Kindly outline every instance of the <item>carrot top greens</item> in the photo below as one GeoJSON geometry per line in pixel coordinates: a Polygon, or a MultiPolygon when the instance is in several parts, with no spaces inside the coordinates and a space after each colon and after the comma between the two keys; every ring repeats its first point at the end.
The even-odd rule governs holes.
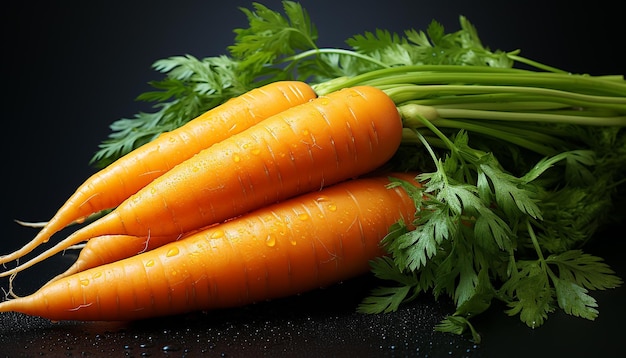
{"type": "Polygon", "coordinates": [[[615,218],[614,202],[623,195],[626,170],[626,82],[622,76],[598,76],[574,74],[520,56],[520,51],[493,51],[482,45],[476,30],[465,17],[460,17],[460,31],[446,32],[441,24],[432,20],[426,31],[408,30],[401,34],[380,30],[346,39],[347,48],[317,48],[317,30],[305,10],[297,2],[283,1],[284,14],[254,2],[252,9],[241,9],[248,19],[249,28],[235,29],[234,42],[226,55],[198,59],[189,55],[157,60],[153,67],[165,77],[151,83],[156,90],[140,95],[138,99],[155,103],[156,111],[113,122],[111,137],[104,141],[92,161],[104,166],[165,131],[169,131],[233,97],[272,81],[297,79],[310,83],[320,96],[349,86],[368,85],[380,88],[393,99],[404,121],[404,143],[389,164],[396,170],[419,170],[423,189],[398,180],[393,184],[405,186],[418,205],[417,229],[411,230],[399,221],[382,243],[390,255],[371,262],[374,274],[389,283],[364,300],[358,310],[370,313],[392,311],[424,292],[452,297],[458,309],[435,328],[442,331],[460,333],[470,330],[475,340],[481,339],[469,320],[488,309],[494,298],[507,304],[506,314],[517,315],[530,327],[538,327],[557,307],[572,315],[593,320],[598,314],[597,303],[588,291],[618,287],[622,282],[602,259],[586,253],[582,249],[600,226],[615,218]]]}

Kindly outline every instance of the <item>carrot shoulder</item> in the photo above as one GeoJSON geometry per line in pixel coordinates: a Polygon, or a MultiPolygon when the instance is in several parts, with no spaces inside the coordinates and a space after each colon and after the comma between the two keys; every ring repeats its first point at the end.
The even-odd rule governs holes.
{"type": "Polygon", "coordinates": [[[55,233],[74,222],[80,222],[89,216],[102,210],[115,207],[156,178],[200,151],[267,118],[288,108],[308,101],[317,96],[310,86],[303,82],[291,81],[284,81],[274,83],[252,90],[221,105],[201,115],[175,130],[163,134],[154,140],[136,149],[87,179],[64,204],[31,242],[12,254],[0,257],[0,263],[12,261],[31,251],[38,245],[47,241],[55,233]]]}
{"type": "Polygon", "coordinates": [[[75,232],[56,246],[17,268],[3,272],[0,276],[10,275],[70,246],[97,236],[119,234],[138,236],[175,236],[229,219],[266,205],[370,172],[389,160],[400,145],[402,134],[402,123],[394,102],[381,90],[366,86],[341,90],[288,109],[261,122],[206,149],[157,178],[104,217],[75,232]]]}
{"type": "MultiPolygon", "coordinates": [[[[370,260],[384,254],[379,242],[388,232],[391,225],[400,220],[410,224],[415,216],[414,202],[400,186],[389,190],[387,177],[370,177],[351,180],[259,209],[236,219],[209,228],[180,240],[139,255],[72,275],[48,284],[32,295],[0,303],[0,311],[16,311],[55,320],[131,320],[196,311],[240,306],[259,301],[287,296],[334,284],[367,272],[370,260]]],[[[394,173],[390,176],[413,181],[414,175],[394,173]]]]}

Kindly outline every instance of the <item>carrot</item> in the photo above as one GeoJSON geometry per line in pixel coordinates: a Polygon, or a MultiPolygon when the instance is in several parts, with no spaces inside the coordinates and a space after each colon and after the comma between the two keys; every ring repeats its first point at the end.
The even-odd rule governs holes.
{"type": "Polygon", "coordinates": [[[176,241],[185,236],[179,234],[177,237],[161,236],[142,237],[127,235],[105,235],[91,238],[81,249],[77,259],[65,272],[55,277],[52,281],[84,270],[113,262],[151,250],[170,242],[176,241]]]}
{"type": "Polygon", "coordinates": [[[394,102],[382,91],[373,87],[361,86],[341,90],[288,109],[265,120],[206,149],[157,178],[121,204],[110,213],[73,233],[60,243],[31,260],[17,267],[0,273],[0,277],[16,273],[68,247],[97,236],[120,234],[136,236],[174,236],[227,220],[268,204],[370,172],[388,161],[398,148],[402,137],[402,123],[394,102]]]}
{"type": "Polygon", "coordinates": [[[314,91],[306,83],[295,81],[284,81],[274,83],[252,90],[221,105],[203,114],[171,132],[161,134],[158,138],[136,149],[87,179],[64,204],[31,242],[12,254],[0,257],[0,263],[5,263],[23,256],[39,245],[48,241],[53,234],[74,222],[81,222],[87,217],[102,210],[113,208],[156,178],[198,152],[275,114],[316,97],[314,91]]]}
{"type": "Polygon", "coordinates": [[[170,242],[177,241],[198,231],[196,230],[190,232],[173,236],[156,236],[142,237],[127,235],[105,235],[91,238],[80,248],[80,252],[75,262],[65,271],[51,280],[53,281],[90,268],[110,263],[142,253],[164,245],[170,242]]]}
{"type": "MultiPolygon", "coordinates": [[[[316,192],[312,192],[268,206],[145,253],[78,273],[50,283],[28,296],[0,302],[0,312],[15,311],[55,320],[131,320],[196,311],[240,306],[260,301],[287,296],[327,286],[369,272],[369,261],[384,254],[379,241],[388,233],[390,226],[400,220],[410,225],[416,211],[414,202],[401,187],[387,188],[389,179],[383,175],[345,181],[316,192]]],[[[391,173],[391,176],[413,182],[414,174],[391,173]]]]}

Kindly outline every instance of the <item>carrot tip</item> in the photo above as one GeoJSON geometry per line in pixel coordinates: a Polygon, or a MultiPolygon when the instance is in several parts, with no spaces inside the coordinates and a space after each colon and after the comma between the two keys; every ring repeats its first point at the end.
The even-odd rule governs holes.
{"type": "Polygon", "coordinates": [[[15,222],[22,226],[36,228],[41,228],[46,227],[44,226],[48,224],[48,222],[29,222],[23,221],[16,219],[14,219],[15,222]]]}

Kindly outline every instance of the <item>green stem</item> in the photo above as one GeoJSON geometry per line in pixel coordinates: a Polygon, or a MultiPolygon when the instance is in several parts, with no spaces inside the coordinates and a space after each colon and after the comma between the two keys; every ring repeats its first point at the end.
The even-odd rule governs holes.
{"type": "Polygon", "coordinates": [[[372,63],[384,69],[390,67],[390,66],[369,56],[364,55],[354,51],[342,49],[334,48],[315,48],[310,50],[304,51],[295,55],[286,58],[281,62],[296,62],[307,57],[313,56],[317,56],[321,54],[336,54],[345,55],[361,59],[372,63]]]}
{"type": "Polygon", "coordinates": [[[532,133],[534,136],[524,136],[523,133],[514,133],[491,126],[455,120],[440,119],[436,121],[438,127],[443,128],[448,128],[461,129],[481,134],[502,140],[504,140],[508,142],[546,156],[554,155],[557,151],[553,145],[562,142],[554,137],[545,136],[540,133],[532,133]],[[550,145],[545,145],[541,143],[550,143],[550,145]],[[553,140],[546,139],[544,138],[550,138],[553,140]]]}
{"type": "Polygon", "coordinates": [[[399,84],[397,83],[377,86],[389,95],[396,104],[404,103],[404,102],[435,97],[449,98],[455,96],[465,97],[471,95],[482,95],[487,96],[501,94],[509,94],[512,96],[532,96],[536,98],[542,98],[543,101],[549,101],[567,104],[571,106],[586,108],[601,108],[613,110],[619,113],[626,113],[626,97],[603,96],[584,94],[548,88],[532,87],[509,85],[455,85],[451,84],[435,85],[399,84]]]}
{"type": "Polygon", "coordinates": [[[324,83],[316,85],[316,90],[322,94],[357,85],[385,86],[411,83],[416,84],[457,84],[462,83],[466,86],[470,84],[518,85],[560,89],[570,91],[579,90],[585,92],[600,94],[611,94],[623,97],[626,92],[626,82],[606,79],[602,77],[595,77],[587,75],[578,75],[559,73],[538,72],[509,68],[497,68],[485,66],[437,65],[415,65],[413,66],[404,66],[390,67],[372,71],[349,78],[328,81],[324,83]]]}
{"type": "Polygon", "coordinates": [[[478,119],[502,121],[531,122],[556,123],[580,125],[601,126],[626,126],[626,116],[604,117],[599,117],[575,115],[554,114],[527,112],[515,112],[497,111],[462,109],[441,108],[437,108],[437,111],[441,117],[449,119],[478,119]]]}
{"type": "Polygon", "coordinates": [[[495,72],[491,73],[469,72],[441,72],[408,72],[401,74],[375,78],[364,82],[363,84],[377,87],[394,86],[401,84],[449,85],[460,84],[465,87],[473,87],[469,85],[481,85],[493,89],[498,88],[502,90],[511,86],[516,86],[520,88],[535,88],[549,90],[557,90],[564,92],[583,95],[583,94],[594,95],[601,99],[610,103],[626,103],[626,82],[619,83],[589,76],[525,72],[527,73],[509,73],[495,72]]]}
{"type": "Polygon", "coordinates": [[[438,137],[434,135],[430,132],[420,132],[419,128],[404,128],[402,135],[402,144],[424,144],[418,137],[417,132],[422,137],[433,147],[441,149],[449,149],[446,143],[438,137]]]}
{"type": "Polygon", "coordinates": [[[538,242],[531,224],[529,220],[526,220],[526,224],[527,230],[528,233],[534,248],[539,259],[542,263],[545,263],[545,259],[542,252],[540,244],[538,242]]]}
{"type": "Polygon", "coordinates": [[[383,69],[369,71],[362,74],[351,77],[343,77],[331,80],[321,83],[312,85],[316,92],[321,95],[327,94],[343,88],[366,84],[370,81],[399,74],[404,74],[412,72],[457,72],[466,73],[470,72],[491,73],[515,73],[517,72],[526,73],[530,71],[508,68],[485,67],[473,66],[447,65],[415,65],[411,66],[400,66],[383,68],[383,69]]]}
{"type": "Polygon", "coordinates": [[[555,73],[567,73],[567,71],[566,71],[534,61],[512,53],[508,53],[507,56],[510,59],[516,62],[525,64],[526,65],[542,70],[555,73]]]}
{"type": "Polygon", "coordinates": [[[508,126],[479,119],[477,120],[469,120],[449,119],[442,114],[439,110],[432,107],[422,106],[413,104],[409,104],[398,107],[400,113],[405,127],[416,128],[423,126],[431,130],[440,136],[441,132],[437,129],[436,133],[432,128],[448,128],[461,129],[481,134],[509,142],[543,155],[549,156],[555,154],[558,147],[565,147],[565,143],[556,137],[543,133],[540,127],[536,129],[532,127],[520,128],[516,126],[508,126]]]}
{"type": "MultiPolygon", "coordinates": [[[[453,142],[434,125],[433,125],[431,121],[424,116],[417,114],[416,116],[411,118],[404,123],[410,123],[410,125],[404,127],[414,129],[419,136],[421,141],[424,137],[416,130],[417,126],[411,125],[418,122],[422,125],[430,130],[438,137],[444,142],[448,149],[453,150],[456,148],[453,142]]],[[[403,121],[405,118],[403,115],[403,121]]]]}
{"type": "Polygon", "coordinates": [[[463,96],[458,96],[455,98],[441,98],[430,100],[417,100],[413,103],[424,105],[436,106],[439,109],[457,109],[480,110],[493,110],[510,112],[514,111],[518,112],[523,111],[553,111],[570,107],[565,104],[556,102],[540,101],[545,98],[536,97],[532,97],[526,100],[522,97],[520,100],[508,101],[506,94],[502,94],[506,96],[490,96],[482,100],[479,98],[471,98],[483,95],[463,96]],[[459,101],[455,101],[458,97],[459,101]]]}
{"type": "Polygon", "coordinates": [[[556,280],[557,278],[549,267],[546,261],[533,229],[530,220],[526,220],[527,231],[528,233],[536,253],[540,263],[540,265],[546,273],[552,280],[556,280]]]}

